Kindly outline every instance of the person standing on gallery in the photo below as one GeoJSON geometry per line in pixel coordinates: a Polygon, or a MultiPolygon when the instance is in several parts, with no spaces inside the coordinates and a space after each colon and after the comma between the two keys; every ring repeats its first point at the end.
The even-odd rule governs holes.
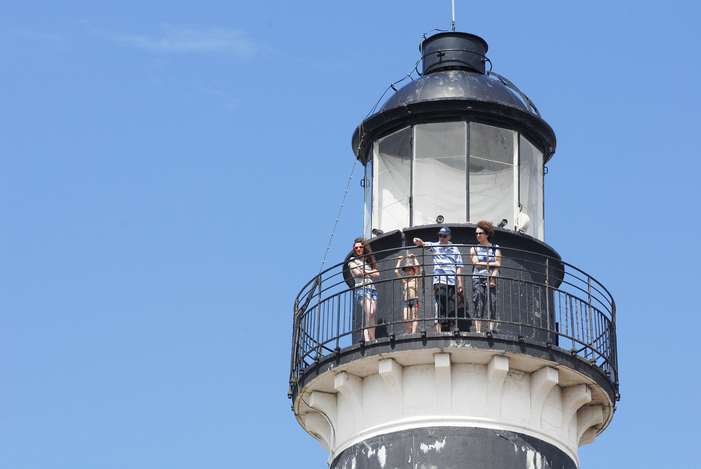
{"type": "Polygon", "coordinates": [[[416,334],[418,326],[418,311],[420,304],[418,297],[419,286],[420,266],[414,254],[409,254],[409,261],[403,268],[405,276],[403,278],[399,270],[403,259],[401,255],[397,257],[397,264],[395,268],[395,275],[400,278],[403,285],[404,297],[404,318],[407,334],[416,334]]]}
{"type": "Polygon", "coordinates": [[[354,278],[356,298],[358,302],[363,308],[365,319],[365,324],[364,335],[365,341],[375,340],[375,318],[377,306],[377,292],[371,279],[380,277],[377,264],[367,240],[364,238],[360,237],[355,239],[353,250],[353,254],[348,264],[350,271],[354,278]]]}
{"type": "Polygon", "coordinates": [[[412,239],[415,245],[429,250],[433,255],[434,272],[433,281],[435,298],[437,306],[436,330],[441,333],[443,324],[450,324],[450,332],[455,330],[455,320],[449,322],[449,318],[456,318],[456,283],[458,293],[463,293],[463,288],[461,274],[462,259],[459,249],[450,243],[451,231],[449,227],[442,227],[438,234],[440,242],[425,242],[419,238],[412,239]]]}
{"type": "Polygon", "coordinates": [[[489,332],[494,332],[494,322],[496,318],[496,276],[498,276],[501,265],[501,252],[497,245],[492,245],[491,240],[494,235],[494,231],[492,223],[485,221],[478,221],[476,229],[476,236],[479,244],[470,249],[471,262],[474,264],[472,281],[473,291],[473,300],[475,307],[475,325],[477,334],[481,332],[481,319],[489,319],[489,332]]]}

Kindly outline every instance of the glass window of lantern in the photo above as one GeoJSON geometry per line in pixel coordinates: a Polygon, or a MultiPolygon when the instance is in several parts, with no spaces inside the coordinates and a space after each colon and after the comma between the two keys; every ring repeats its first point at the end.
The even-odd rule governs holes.
{"type": "Polygon", "coordinates": [[[413,182],[413,225],[434,224],[440,214],[446,223],[464,223],[466,219],[467,198],[466,183],[466,122],[444,122],[431,124],[416,125],[414,129],[415,140],[413,182]]]}
{"type": "Polygon", "coordinates": [[[517,221],[517,227],[526,233],[541,240],[544,240],[544,226],[543,203],[544,196],[543,185],[543,153],[521,135],[519,140],[520,160],[520,204],[521,212],[517,221]]]}
{"type": "Polygon", "coordinates": [[[478,123],[470,123],[469,156],[469,182],[470,210],[469,217],[472,224],[482,220],[490,221],[496,224],[506,218],[512,226],[515,218],[515,208],[517,204],[516,183],[516,143],[517,133],[510,130],[478,123]]]}
{"type": "Polygon", "coordinates": [[[384,231],[400,229],[410,226],[409,210],[411,171],[411,128],[408,127],[375,141],[373,161],[373,179],[375,183],[372,202],[372,227],[384,231]]]}
{"type": "Polygon", "coordinates": [[[373,192],[375,186],[375,182],[373,168],[373,162],[371,160],[366,163],[362,182],[361,183],[361,187],[363,187],[364,207],[364,216],[363,220],[364,232],[363,236],[369,240],[372,236],[372,226],[371,224],[373,192]]]}

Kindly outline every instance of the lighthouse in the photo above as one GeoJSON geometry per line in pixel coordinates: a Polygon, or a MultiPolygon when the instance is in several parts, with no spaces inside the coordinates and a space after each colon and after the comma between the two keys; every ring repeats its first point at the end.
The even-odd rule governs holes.
{"type": "Polygon", "coordinates": [[[545,240],[545,164],[555,155],[556,135],[527,96],[506,78],[493,72],[486,41],[475,35],[451,31],[425,38],[420,42],[421,76],[397,90],[377,111],[359,124],[352,137],[353,154],[366,167],[364,233],[374,261],[372,286],[376,299],[372,317],[362,296],[366,286],[355,281],[354,261],[361,257],[354,252],[303,285],[294,305],[289,395],[297,422],[328,451],[331,469],[428,468],[578,468],[578,447],[593,442],[612,421],[619,395],[614,299],[605,287],[590,275],[565,261],[545,240]],[[492,227],[491,242],[499,267],[486,295],[479,300],[480,259],[474,255],[483,243],[485,221],[492,227]],[[448,241],[456,268],[446,274],[431,246],[448,241]],[[446,303],[441,305],[435,286],[448,276],[456,288],[448,289],[446,303]],[[407,279],[411,279],[413,303],[407,303],[407,279]],[[409,259],[420,268],[403,270],[409,259]]]}

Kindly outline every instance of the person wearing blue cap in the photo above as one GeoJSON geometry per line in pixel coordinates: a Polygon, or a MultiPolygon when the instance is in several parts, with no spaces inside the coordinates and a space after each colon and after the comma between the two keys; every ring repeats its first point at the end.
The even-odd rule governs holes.
{"type": "Polygon", "coordinates": [[[449,322],[448,318],[456,318],[456,295],[455,290],[457,282],[457,291],[462,294],[463,288],[461,274],[462,259],[459,249],[450,243],[451,231],[449,227],[442,227],[438,233],[439,242],[425,242],[419,238],[414,238],[413,241],[416,246],[428,249],[432,254],[434,269],[433,285],[437,309],[436,313],[437,317],[436,328],[437,332],[442,332],[442,325],[450,323],[450,332],[455,330],[455,321],[449,322]]]}

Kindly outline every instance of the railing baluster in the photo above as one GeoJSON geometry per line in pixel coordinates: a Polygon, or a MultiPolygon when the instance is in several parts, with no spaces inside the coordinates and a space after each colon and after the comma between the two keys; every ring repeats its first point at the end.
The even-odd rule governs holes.
{"type": "MultiPolygon", "coordinates": [[[[591,277],[587,277],[587,304],[588,306],[587,311],[589,319],[589,340],[593,342],[594,338],[594,326],[591,319],[591,277]]],[[[592,342],[592,348],[594,348],[593,344],[592,342]]]]}
{"type": "Polygon", "coordinates": [[[546,257],[546,263],[545,288],[546,304],[547,326],[549,332],[551,329],[550,319],[549,298],[549,292],[548,288],[549,284],[549,276],[550,272],[549,263],[550,259],[546,257]]]}

